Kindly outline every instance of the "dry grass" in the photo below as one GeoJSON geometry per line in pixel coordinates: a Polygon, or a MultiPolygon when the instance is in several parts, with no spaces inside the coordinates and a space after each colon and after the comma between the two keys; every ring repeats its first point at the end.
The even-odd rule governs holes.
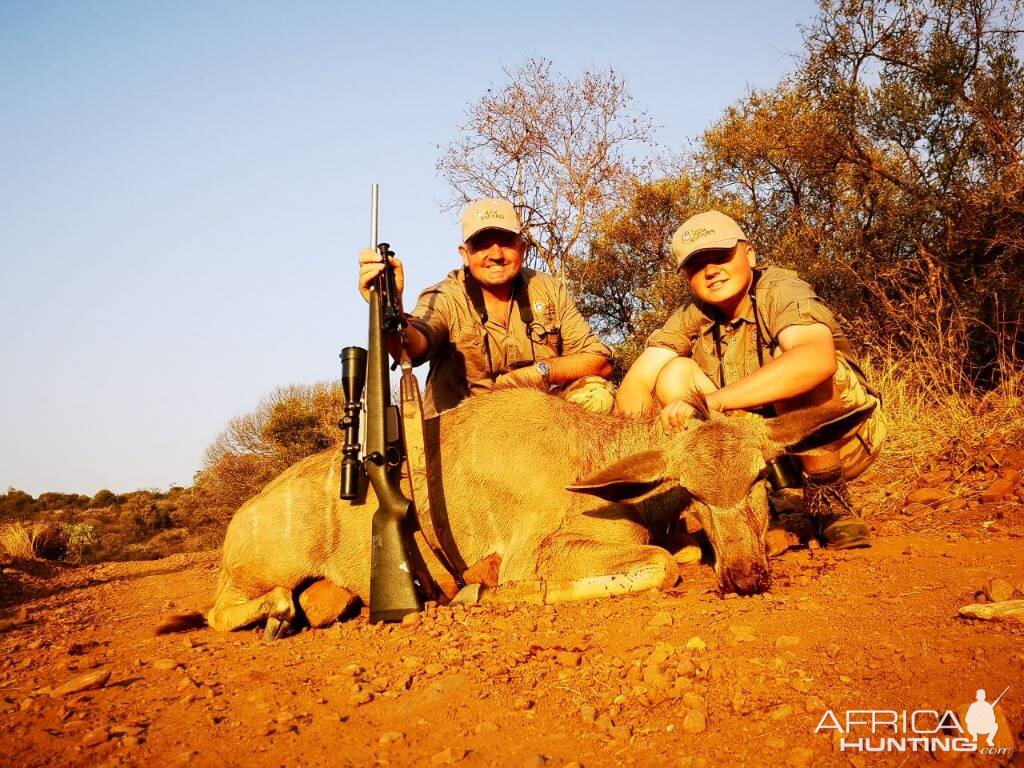
{"type": "Polygon", "coordinates": [[[879,462],[911,471],[939,457],[956,464],[968,462],[991,446],[1024,444],[1024,368],[1005,366],[1001,384],[996,389],[982,393],[976,392],[965,386],[955,387],[945,383],[938,383],[926,368],[895,356],[867,358],[864,366],[869,379],[882,395],[883,408],[890,422],[889,435],[879,462]]]}
{"type": "Polygon", "coordinates": [[[0,526],[0,555],[10,558],[27,560],[36,558],[30,528],[19,523],[8,523],[0,526]]]}
{"type": "Polygon", "coordinates": [[[35,559],[60,560],[67,554],[68,534],[65,526],[55,522],[12,522],[0,526],[0,556],[16,559],[28,560],[35,559]]]}
{"type": "Polygon", "coordinates": [[[33,523],[30,532],[33,551],[37,557],[48,560],[62,560],[67,553],[68,535],[64,525],[58,522],[50,521],[33,523]]]}

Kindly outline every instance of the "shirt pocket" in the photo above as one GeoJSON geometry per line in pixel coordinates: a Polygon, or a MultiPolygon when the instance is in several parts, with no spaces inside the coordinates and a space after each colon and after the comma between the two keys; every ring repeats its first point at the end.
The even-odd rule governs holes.
{"type": "Polygon", "coordinates": [[[720,386],[721,376],[720,372],[721,366],[713,340],[709,335],[703,335],[693,340],[692,353],[692,358],[694,362],[716,386],[720,386]]]}
{"type": "Polygon", "coordinates": [[[466,378],[470,381],[478,381],[489,377],[490,372],[488,368],[484,333],[480,328],[472,326],[461,326],[452,330],[450,340],[452,357],[465,372],[466,378]]]}

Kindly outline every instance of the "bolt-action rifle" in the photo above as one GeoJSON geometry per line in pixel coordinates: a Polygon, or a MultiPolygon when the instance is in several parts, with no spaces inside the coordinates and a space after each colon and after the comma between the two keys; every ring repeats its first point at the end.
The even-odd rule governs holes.
{"type": "Polygon", "coordinates": [[[377,243],[378,187],[375,183],[372,190],[371,238],[386,267],[370,288],[368,351],[352,346],[342,350],[343,382],[346,405],[341,425],[345,431],[343,451],[341,499],[354,499],[358,495],[360,476],[358,440],[361,390],[365,379],[366,396],[365,452],[361,463],[378,500],[378,509],[373,515],[371,529],[370,622],[400,621],[406,614],[422,610],[422,604],[413,575],[410,553],[416,551],[413,541],[414,518],[412,502],[403,494],[398,480],[404,456],[398,407],[391,404],[388,359],[389,338],[402,333],[405,322],[390,260],[394,255],[387,243],[377,243]],[[365,370],[361,378],[358,372],[364,362],[365,370]]]}

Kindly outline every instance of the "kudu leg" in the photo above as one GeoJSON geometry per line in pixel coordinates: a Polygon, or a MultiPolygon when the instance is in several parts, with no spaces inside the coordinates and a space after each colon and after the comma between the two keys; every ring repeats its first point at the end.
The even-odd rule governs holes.
{"type": "Polygon", "coordinates": [[[284,587],[276,587],[265,594],[255,598],[250,598],[229,585],[218,593],[214,606],[206,617],[211,628],[221,631],[231,631],[266,620],[265,640],[273,640],[282,636],[290,626],[295,616],[295,609],[290,590],[284,587]]]}
{"type": "Polygon", "coordinates": [[[456,602],[515,602],[552,603],[595,599],[655,589],[668,589],[678,581],[678,567],[671,555],[660,547],[600,542],[567,536],[563,541],[545,540],[546,551],[534,571],[539,578],[504,580],[497,587],[481,587],[475,584],[463,590],[456,598],[456,602]]]}

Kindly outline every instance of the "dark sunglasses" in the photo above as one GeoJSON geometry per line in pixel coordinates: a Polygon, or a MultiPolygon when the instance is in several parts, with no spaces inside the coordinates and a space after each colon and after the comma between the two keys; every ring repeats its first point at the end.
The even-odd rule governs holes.
{"type": "Polygon", "coordinates": [[[476,234],[465,242],[470,252],[476,252],[490,247],[495,244],[505,248],[512,248],[516,246],[520,240],[520,236],[509,231],[494,229],[489,229],[476,234]]]}
{"type": "Polygon", "coordinates": [[[735,254],[734,249],[715,249],[701,252],[693,256],[684,263],[680,269],[691,275],[697,273],[706,266],[710,264],[721,266],[731,261],[735,254]]]}

